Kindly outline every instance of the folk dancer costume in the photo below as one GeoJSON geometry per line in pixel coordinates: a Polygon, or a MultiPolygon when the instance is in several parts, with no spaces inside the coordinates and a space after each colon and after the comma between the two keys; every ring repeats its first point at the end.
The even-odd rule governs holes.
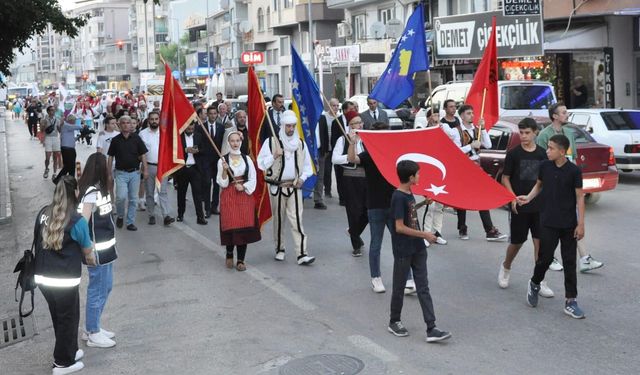
{"type": "Polygon", "coordinates": [[[255,190],[257,174],[252,160],[238,149],[234,151],[229,143],[229,137],[234,134],[243,139],[242,131],[235,131],[228,134],[225,141],[230,152],[223,157],[233,176],[227,176],[223,168],[223,160],[219,159],[217,163],[217,171],[216,182],[221,187],[220,202],[220,233],[221,245],[226,246],[226,262],[227,268],[233,268],[233,250],[235,245],[237,252],[237,270],[242,272],[246,269],[244,262],[247,244],[260,241],[261,237],[256,210],[256,205],[253,194],[255,190]],[[245,189],[241,192],[235,188],[234,184],[241,184],[245,189]]]}
{"type": "MultiPolygon", "coordinates": [[[[368,219],[366,198],[367,196],[367,183],[364,167],[354,164],[348,162],[348,151],[349,143],[343,134],[337,141],[333,150],[332,159],[333,164],[342,168],[343,182],[347,217],[349,227],[348,232],[350,237],[353,250],[352,256],[361,256],[364,242],[360,236],[369,223],[368,219]]],[[[361,128],[362,120],[357,111],[351,111],[344,114],[350,127],[361,128]],[[359,120],[361,124],[354,124],[359,120]]],[[[358,140],[356,146],[356,154],[364,153],[364,147],[362,141],[358,140]]]]}
{"type": "Polygon", "coordinates": [[[271,207],[273,214],[273,230],[276,253],[275,260],[284,261],[285,250],[283,234],[283,221],[286,215],[290,223],[299,265],[311,264],[316,258],[307,255],[307,237],[304,231],[302,221],[303,205],[302,192],[295,186],[301,186],[303,182],[313,174],[310,154],[304,143],[300,138],[295,127],[292,135],[286,135],[286,125],[297,124],[297,117],[293,111],[286,110],[281,118],[282,126],[279,132],[279,138],[271,137],[265,140],[258,156],[258,167],[264,172],[266,182],[270,185],[271,207]],[[272,150],[276,150],[276,141],[280,144],[283,154],[275,159],[272,150]]]}

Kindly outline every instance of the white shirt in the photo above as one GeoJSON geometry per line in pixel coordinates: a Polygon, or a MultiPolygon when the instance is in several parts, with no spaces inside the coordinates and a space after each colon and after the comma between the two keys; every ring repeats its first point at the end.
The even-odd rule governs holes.
{"type": "MultiPolygon", "coordinates": [[[[349,164],[348,158],[348,154],[343,154],[345,143],[345,137],[341,136],[337,141],[332,154],[332,163],[335,165],[344,165],[349,164]]],[[[364,152],[364,148],[363,144],[361,140],[357,141],[355,146],[356,148],[356,155],[361,154],[359,153],[364,152]]]]}
{"type": "MultiPolygon", "coordinates": [[[[249,162],[249,167],[248,180],[243,183],[245,190],[244,190],[249,196],[255,191],[257,179],[256,171],[254,166],[252,162],[249,162]]],[[[237,178],[242,178],[246,169],[245,166],[244,158],[240,157],[238,166],[233,165],[232,157],[230,155],[230,164],[229,166],[233,174],[237,178]]],[[[229,177],[222,178],[223,171],[222,162],[222,158],[218,160],[218,165],[216,181],[221,188],[228,188],[230,181],[229,177]]],[[[250,161],[251,160],[247,155],[247,160],[250,161]]]]}
{"type": "Polygon", "coordinates": [[[215,138],[216,134],[216,123],[211,123],[207,120],[206,124],[207,128],[208,131],[212,138],[215,138]]]}
{"type": "MultiPolygon", "coordinates": [[[[290,152],[283,149],[285,161],[281,180],[285,181],[288,180],[294,180],[297,178],[303,182],[308,178],[313,175],[313,171],[311,163],[311,158],[309,153],[307,147],[304,147],[304,155],[303,168],[298,177],[296,175],[295,158],[295,152],[290,152]]],[[[263,171],[267,171],[274,163],[273,154],[270,147],[270,138],[265,140],[259,153],[257,163],[259,168],[263,171]]],[[[270,188],[273,194],[277,191],[277,187],[272,185],[270,188]]]]}
{"type": "Polygon", "coordinates": [[[112,139],[116,136],[120,134],[120,132],[113,130],[115,131],[109,132],[104,131],[99,134],[96,146],[105,156],[106,157],[108,157],[108,152],[112,139]]]}
{"type": "MultiPolygon", "coordinates": [[[[450,134],[455,144],[459,147],[462,152],[466,154],[471,152],[472,154],[469,158],[472,160],[478,160],[480,157],[476,151],[476,150],[472,148],[470,144],[462,147],[462,141],[460,138],[460,134],[456,129],[452,129],[450,134]]],[[[492,145],[491,140],[486,130],[482,130],[480,139],[482,147],[489,149],[492,145]]],[[[477,130],[475,126],[471,124],[467,126],[463,124],[461,126],[462,130],[468,133],[472,140],[476,140],[476,132],[477,130]]]]}
{"type": "MultiPolygon", "coordinates": [[[[185,148],[189,147],[193,147],[194,142],[193,138],[193,134],[188,136],[185,132],[185,148]]],[[[187,156],[185,162],[187,166],[190,166],[195,164],[195,160],[193,154],[191,153],[186,153],[187,156]]]]}
{"type": "Polygon", "coordinates": [[[373,119],[376,120],[378,119],[378,111],[377,109],[374,111],[370,111],[370,114],[373,119]]]}
{"type": "Polygon", "coordinates": [[[148,127],[139,132],[139,136],[145,144],[148,150],[146,157],[148,163],[157,164],[158,162],[159,140],[160,131],[158,127],[155,131],[148,127]]]}

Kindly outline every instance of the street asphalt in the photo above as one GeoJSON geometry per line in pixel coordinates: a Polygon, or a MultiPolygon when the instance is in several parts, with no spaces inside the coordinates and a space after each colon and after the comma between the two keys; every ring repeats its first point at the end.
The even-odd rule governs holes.
{"type": "MultiPolygon", "coordinates": [[[[563,313],[563,273],[549,271],[547,279],[556,296],[550,299],[542,298],[537,309],[526,306],[526,283],[533,270],[532,244],[527,243],[514,263],[510,288],[503,290],[497,286],[497,272],[507,244],[485,242],[478,214],[468,213],[471,241],[457,240],[454,214],[446,212],[443,234],[450,244],[430,246],[428,263],[430,284],[439,328],[453,332],[448,342],[433,344],[425,343],[425,326],[416,296],[405,297],[402,320],[411,335],[400,339],[387,332],[393,260],[389,236],[386,232],[381,263],[387,293],[375,294],[371,289],[367,254],[353,259],[346,232],[346,214],[335,198],[327,199],[328,211],[313,210],[313,201],[305,202],[304,226],[309,236],[309,252],[318,258],[310,267],[298,266],[291,248],[285,262],[275,262],[270,223],[263,229],[263,241],[248,246],[246,273],[224,268],[224,250],[219,244],[218,217],[212,217],[207,226],[196,225],[192,201],[188,201],[184,224],[147,226],[147,212],[137,212],[137,232],[117,230],[119,258],[115,266],[114,288],[102,318],[102,326],[116,333],[117,346],[111,349],[87,348],[83,342],[85,374],[284,374],[290,361],[318,354],[341,354],[357,358],[365,364],[359,374],[637,374],[640,370],[640,303],[637,290],[640,283],[640,254],[638,247],[640,173],[621,174],[617,190],[605,193],[597,204],[588,206],[586,228],[588,248],[594,257],[606,263],[603,269],[578,276],[578,300],[588,318],[576,321],[563,313]]],[[[0,225],[0,319],[17,313],[17,303],[12,302],[15,277],[11,272],[23,249],[29,248],[35,213],[52,198],[52,182],[42,178],[44,151],[39,142],[30,140],[25,124],[7,120],[7,137],[13,208],[12,223],[0,225]]],[[[49,374],[55,340],[46,303],[37,291],[35,319],[39,333],[35,338],[0,349],[0,374],[49,374]]],[[[502,232],[508,232],[507,212],[493,209],[493,220],[502,232]]],[[[332,374],[329,369],[314,363],[298,374],[332,374]]],[[[79,160],[84,161],[95,148],[78,144],[79,160]]],[[[87,277],[84,273],[80,300],[84,307],[87,277]]],[[[170,188],[171,201],[175,214],[175,192],[170,188]]],[[[368,230],[363,238],[368,245],[368,230]]]]}

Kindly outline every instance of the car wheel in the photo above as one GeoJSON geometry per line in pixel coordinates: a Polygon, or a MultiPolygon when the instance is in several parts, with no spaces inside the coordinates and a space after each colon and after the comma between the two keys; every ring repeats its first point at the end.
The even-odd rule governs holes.
{"type": "Polygon", "coordinates": [[[622,169],[620,170],[626,173],[629,173],[634,171],[631,169],[622,169]]]}
{"type": "Polygon", "coordinates": [[[601,194],[599,193],[589,193],[585,195],[585,203],[588,204],[594,204],[600,200],[601,194]]]}

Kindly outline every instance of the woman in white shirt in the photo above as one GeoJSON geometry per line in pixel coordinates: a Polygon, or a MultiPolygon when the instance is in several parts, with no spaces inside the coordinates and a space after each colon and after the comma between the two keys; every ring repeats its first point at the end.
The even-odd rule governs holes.
{"type": "Polygon", "coordinates": [[[234,268],[234,246],[237,251],[236,270],[241,271],[246,270],[245,259],[247,244],[260,241],[261,237],[256,210],[256,205],[253,194],[256,187],[256,170],[252,159],[240,151],[244,134],[238,131],[228,133],[226,140],[230,152],[219,159],[216,180],[221,189],[220,204],[220,231],[221,245],[226,246],[226,268],[234,268]]]}

